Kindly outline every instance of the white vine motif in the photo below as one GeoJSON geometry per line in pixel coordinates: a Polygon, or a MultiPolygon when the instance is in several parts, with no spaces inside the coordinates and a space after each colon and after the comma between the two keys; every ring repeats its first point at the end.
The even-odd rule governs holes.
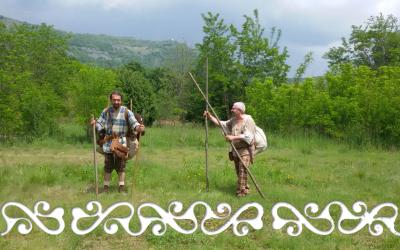
{"type": "Polygon", "coordinates": [[[152,234],[159,236],[164,234],[169,226],[179,233],[186,234],[192,234],[198,229],[199,223],[194,211],[196,206],[204,206],[206,210],[200,225],[202,232],[208,235],[213,235],[218,234],[224,231],[232,225],[233,233],[238,236],[243,236],[249,233],[248,225],[257,230],[263,227],[262,217],[264,212],[263,207],[259,204],[254,202],[246,204],[239,209],[229,220],[216,230],[210,230],[206,228],[206,223],[211,220],[222,220],[226,221],[231,213],[231,209],[230,204],[222,203],[217,206],[217,213],[215,213],[207,203],[200,201],[195,202],[183,213],[183,204],[178,201],[171,202],[167,211],[155,204],[151,203],[143,203],[137,209],[137,215],[139,219],[140,229],[136,232],[132,232],[129,225],[134,215],[135,208],[129,202],[118,202],[112,205],[103,211],[101,204],[96,201],[91,201],[86,206],[87,212],[94,212],[92,215],[85,212],[80,208],[73,208],[72,212],[73,218],[71,225],[71,229],[75,234],[82,235],[88,234],[100,225],[104,220],[104,231],[109,234],[115,234],[118,230],[120,225],[130,236],[138,236],[144,233],[151,224],[152,226],[152,234]],[[127,207],[130,211],[127,216],[106,219],[112,211],[121,207],[127,207]],[[78,226],[79,221],[86,218],[98,218],[92,225],[85,229],[80,229],[78,226]],[[254,207],[257,211],[256,218],[246,219],[238,218],[243,212],[254,207]],[[142,212],[144,208],[149,208],[157,212],[158,217],[144,216],[142,212]],[[182,228],[177,221],[185,221],[190,222],[190,228],[186,229],[182,228]]]}
{"type": "Polygon", "coordinates": [[[0,233],[0,236],[3,236],[9,233],[12,229],[18,222],[20,223],[17,227],[19,234],[27,234],[31,232],[32,228],[32,221],[43,231],[51,235],[57,235],[63,232],[65,225],[63,218],[64,212],[64,208],[55,208],[52,212],[48,214],[44,214],[40,212],[40,209],[46,212],[50,210],[50,204],[44,201],[37,201],[34,206],[33,212],[24,205],[20,203],[16,202],[8,202],[4,204],[1,210],[1,213],[6,223],[6,227],[5,231],[0,233]],[[6,210],[10,207],[16,207],[23,211],[29,218],[23,217],[15,218],[7,215],[6,210]],[[57,220],[58,224],[58,228],[52,230],[46,227],[41,221],[38,217],[51,218],[57,220]]]}
{"type": "Polygon", "coordinates": [[[383,203],[375,207],[369,213],[366,203],[359,201],[354,203],[352,207],[353,213],[342,203],[338,201],[333,201],[326,206],[318,216],[319,206],[314,203],[307,204],[304,208],[304,216],[293,206],[291,204],[284,202],[280,202],[274,205],[272,209],[272,215],[274,220],[272,225],[274,229],[280,229],[287,225],[287,233],[291,236],[297,236],[301,234],[304,226],[314,233],[321,235],[327,235],[332,233],[335,228],[335,222],[330,212],[330,208],[335,205],[340,208],[340,216],[337,222],[337,227],[340,232],[344,234],[353,234],[363,229],[367,225],[371,235],[378,236],[382,234],[384,229],[383,224],[387,227],[391,233],[400,237],[400,233],[395,230],[395,221],[398,215],[398,207],[391,203],[383,203]],[[326,230],[321,230],[312,225],[306,218],[306,217],[311,220],[324,220],[331,226],[326,230]],[[278,209],[285,208],[290,210],[294,214],[297,219],[283,219],[278,214],[278,209]],[[378,214],[384,207],[393,210],[393,216],[378,216],[378,214]],[[344,221],[353,221],[358,224],[349,230],[343,227],[344,221]]]}

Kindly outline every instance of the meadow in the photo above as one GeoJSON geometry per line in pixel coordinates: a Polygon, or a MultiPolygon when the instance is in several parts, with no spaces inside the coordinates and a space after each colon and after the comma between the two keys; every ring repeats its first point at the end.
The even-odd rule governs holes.
{"type": "MultiPolygon", "coordinates": [[[[170,203],[177,200],[183,202],[184,210],[195,201],[204,201],[214,208],[221,202],[230,203],[233,212],[248,202],[257,202],[264,207],[263,226],[262,230],[250,230],[248,235],[241,237],[235,236],[230,228],[217,236],[208,236],[198,230],[193,234],[185,235],[168,228],[164,236],[154,236],[150,230],[138,237],[129,236],[121,229],[114,235],[108,235],[99,226],[95,231],[83,236],[75,235],[69,226],[72,219],[71,208],[76,207],[84,208],[88,202],[97,199],[94,190],[94,175],[92,155],[92,145],[84,140],[84,132],[72,126],[64,126],[64,131],[59,138],[48,138],[30,143],[4,144],[0,146],[0,204],[16,200],[31,208],[39,199],[49,202],[52,208],[62,206],[65,210],[64,219],[66,223],[65,231],[57,236],[49,236],[34,225],[31,234],[20,235],[15,228],[8,234],[0,238],[0,249],[119,249],[123,247],[138,249],[326,249],[400,249],[400,239],[385,228],[382,236],[372,236],[366,228],[353,235],[344,235],[336,230],[328,236],[317,235],[305,229],[298,237],[289,236],[285,230],[273,230],[271,208],[279,201],[289,202],[301,212],[306,204],[314,202],[323,208],[331,201],[342,201],[349,209],[357,201],[365,202],[369,209],[387,201],[400,206],[400,175],[399,171],[400,155],[397,149],[387,149],[371,146],[361,148],[314,135],[286,136],[268,133],[269,149],[256,157],[251,169],[266,198],[261,198],[251,182],[251,194],[240,199],[235,196],[236,178],[233,165],[227,158],[228,146],[217,128],[210,129],[209,148],[209,173],[210,187],[208,193],[205,188],[204,128],[193,125],[172,126],[148,128],[142,142],[139,157],[128,162],[126,171],[127,193],[118,193],[116,173],[113,173],[110,194],[100,193],[98,199],[104,208],[116,202],[123,201],[131,202],[135,207],[145,202],[152,202],[167,210],[170,203]]],[[[101,188],[103,172],[103,156],[97,155],[101,188]]],[[[4,219],[0,217],[0,233],[6,229],[4,219]]],[[[400,231],[399,222],[396,218],[396,230],[400,231]]],[[[15,209],[14,214],[18,215],[22,212],[15,209]]],[[[339,215],[338,209],[333,214],[339,215]]]]}

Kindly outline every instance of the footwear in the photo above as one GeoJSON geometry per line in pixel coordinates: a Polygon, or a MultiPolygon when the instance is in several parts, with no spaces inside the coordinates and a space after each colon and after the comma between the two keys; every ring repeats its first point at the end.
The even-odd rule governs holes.
{"type": "Polygon", "coordinates": [[[246,196],[249,192],[249,189],[243,189],[241,190],[236,192],[237,197],[242,197],[246,196]]]}
{"type": "Polygon", "coordinates": [[[238,197],[243,197],[247,195],[247,193],[246,193],[240,192],[242,193],[238,193],[237,196],[238,197]]]}
{"type": "Polygon", "coordinates": [[[125,185],[120,185],[119,188],[119,192],[126,192],[126,190],[125,185]]]}
{"type": "Polygon", "coordinates": [[[103,190],[104,193],[108,193],[109,191],[109,186],[108,185],[104,185],[103,190]]]}

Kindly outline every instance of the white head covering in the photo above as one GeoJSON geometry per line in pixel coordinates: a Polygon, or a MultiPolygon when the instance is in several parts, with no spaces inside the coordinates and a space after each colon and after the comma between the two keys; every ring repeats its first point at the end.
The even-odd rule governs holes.
{"type": "Polygon", "coordinates": [[[233,108],[234,108],[238,109],[242,111],[242,113],[245,113],[245,104],[242,102],[235,102],[232,107],[233,108]]]}

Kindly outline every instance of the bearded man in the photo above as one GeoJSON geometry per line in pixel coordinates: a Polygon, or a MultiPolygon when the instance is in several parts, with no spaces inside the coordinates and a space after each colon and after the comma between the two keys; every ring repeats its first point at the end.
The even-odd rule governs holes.
{"type": "Polygon", "coordinates": [[[144,125],[140,124],[136,119],[133,112],[126,107],[121,105],[122,103],[122,94],[117,91],[113,91],[109,96],[112,105],[104,109],[100,116],[96,121],[92,119],[92,125],[96,123],[96,130],[99,135],[100,139],[98,144],[102,147],[101,149],[105,156],[104,167],[104,192],[108,192],[109,190],[111,174],[114,169],[118,173],[119,187],[119,192],[126,192],[125,183],[125,165],[126,167],[128,149],[127,148],[127,138],[132,130],[137,133],[143,133],[145,129],[144,125]]]}

